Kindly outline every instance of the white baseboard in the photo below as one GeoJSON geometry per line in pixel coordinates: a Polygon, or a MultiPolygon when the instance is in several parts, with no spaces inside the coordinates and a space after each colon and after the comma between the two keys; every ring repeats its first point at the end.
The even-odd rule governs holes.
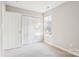
{"type": "Polygon", "coordinates": [[[48,40],[44,40],[44,42],[50,45],[60,49],[69,53],[76,56],[79,56],[79,54],[71,51],[60,46],[47,41],[48,40]]]}

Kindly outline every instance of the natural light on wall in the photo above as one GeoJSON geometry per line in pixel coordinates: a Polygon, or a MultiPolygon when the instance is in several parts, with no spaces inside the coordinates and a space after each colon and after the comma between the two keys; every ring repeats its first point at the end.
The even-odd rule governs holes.
{"type": "Polygon", "coordinates": [[[46,16],[44,19],[44,34],[46,35],[43,35],[47,38],[52,38],[52,33],[53,35],[52,30],[52,16],[46,16]]]}

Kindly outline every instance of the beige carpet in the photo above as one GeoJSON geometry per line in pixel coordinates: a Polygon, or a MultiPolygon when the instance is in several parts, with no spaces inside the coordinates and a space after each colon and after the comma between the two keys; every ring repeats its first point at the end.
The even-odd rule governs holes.
{"type": "Polygon", "coordinates": [[[55,48],[47,45],[48,44],[42,43],[38,42],[40,43],[35,43],[30,45],[26,45],[20,48],[8,50],[5,50],[4,56],[9,57],[69,57],[67,56],[71,57],[74,56],[68,53],[55,48]]]}

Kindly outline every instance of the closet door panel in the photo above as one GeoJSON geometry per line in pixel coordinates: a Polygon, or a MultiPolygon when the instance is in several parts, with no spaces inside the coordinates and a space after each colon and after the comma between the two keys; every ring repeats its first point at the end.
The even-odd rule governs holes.
{"type": "Polygon", "coordinates": [[[29,34],[28,32],[28,38],[31,44],[32,43],[39,42],[43,40],[43,34],[42,36],[43,32],[43,26],[42,19],[35,17],[29,17],[29,22],[27,23],[29,23],[28,27],[29,31],[28,29],[29,34]]]}
{"type": "Polygon", "coordinates": [[[28,44],[29,43],[28,38],[28,20],[29,20],[27,16],[22,16],[22,44],[28,44]]]}
{"type": "Polygon", "coordinates": [[[35,17],[27,16],[23,16],[22,19],[22,44],[28,44],[38,42],[43,40],[43,20],[39,18],[35,17]]]}
{"type": "Polygon", "coordinates": [[[5,15],[5,19],[3,21],[3,48],[6,49],[16,48],[21,46],[21,15],[17,13],[10,12],[6,12],[5,15]]]}

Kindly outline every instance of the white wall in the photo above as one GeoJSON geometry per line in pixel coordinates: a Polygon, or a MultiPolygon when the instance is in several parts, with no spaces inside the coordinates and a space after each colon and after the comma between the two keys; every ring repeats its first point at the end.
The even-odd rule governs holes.
{"type": "Polygon", "coordinates": [[[1,1],[0,2],[0,56],[3,56],[3,52],[2,41],[2,22],[5,9],[4,5],[5,7],[5,2],[1,1]]]}
{"type": "Polygon", "coordinates": [[[1,23],[2,15],[1,17],[2,13],[2,9],[1,2],[0,3],[0,57],[1,55],[2,46],[1,48],[2,43],[1,45],[2,41],[1,43],[2,40],[1,39],[1,23]]]}
{"type": "Polygon", "coordinates": [[[45,39],[45,41],[47,41],[51,43],[59,45],[59,46],[69,50],[72,51],[70,50],[78,49],[79,51],[79,2],[68,2],[64,3],[64,4],[57,7],[45,13],[44,16],[51,15],[52,15],[52,19],[54,23],[52,24],[54,25],[51,25],[53,29],[53,32],[55,32],[55,39],[45,39]]]}

